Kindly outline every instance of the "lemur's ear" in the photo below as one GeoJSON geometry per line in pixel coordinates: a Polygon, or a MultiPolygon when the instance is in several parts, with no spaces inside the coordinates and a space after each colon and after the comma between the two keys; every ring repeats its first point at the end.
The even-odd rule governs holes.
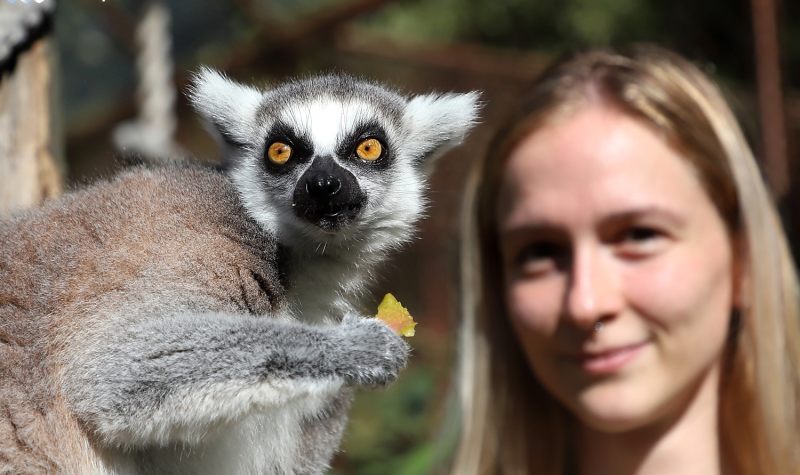
{"type": "Polygon", "coordinates": [[[416,150],[417,156],[426,163],[424,167],[428,168],[435,157],[440,155],[448,149],[461,143],[467,133],[477,121],[479,111],[482,105],[479,101],[480,93],[476,91],[466,93],[429,94],[414,97],[408,102],[403,119],[411,131],[413,141],[420,149],[416,150]]]}
{"type": "Polygon", "coordinates": [[[193,106],[210,124],[221,136],[227,145],[240,147],[252,142],[253,138],[257,137],[256,118],[257,111],[263,97],[263,93],[257,89],[233,81],[222,74],[204,66],[195,75],[188,92],[188,96],[193,106]]]}

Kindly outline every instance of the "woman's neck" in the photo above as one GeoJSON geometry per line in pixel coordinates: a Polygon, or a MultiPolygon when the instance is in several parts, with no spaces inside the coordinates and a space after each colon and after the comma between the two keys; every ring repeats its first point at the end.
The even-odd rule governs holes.
{"type": "Polygon", "coordinates": [[[688,401],[664,419],[637,430],[621,433],[603,433],[584,426],[579,427],[577,444],[580,475],[632,475],[691,474],[717,475],[723,473],[720,456],[718,414],[719,367],[715,365],[705,376],[697,389],[688,401]]]}

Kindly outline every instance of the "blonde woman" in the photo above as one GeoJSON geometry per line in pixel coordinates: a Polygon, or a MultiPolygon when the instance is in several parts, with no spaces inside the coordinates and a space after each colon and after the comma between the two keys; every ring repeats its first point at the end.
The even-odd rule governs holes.
{"type": "Polygon", "coordinates": [[[461,362],[463,429],[454,474],[800,474],[800,332],[798,328],[798,283],[781,225],[752,155],[725,100],[706,75],[681,57],[653,47],[638,47],[627,52],[588,51],[566,59],[551,67],[533,86],[520,108],[501,129],[472,177],[473,204],[465,213],[466,233],[463,257],[464,309],[461,362]]]}

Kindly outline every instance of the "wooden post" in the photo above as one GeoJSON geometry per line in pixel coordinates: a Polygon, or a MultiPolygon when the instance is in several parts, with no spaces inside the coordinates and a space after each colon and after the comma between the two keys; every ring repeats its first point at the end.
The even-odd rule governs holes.
{"type": "Polygon", "coordinates": [[[758,90],[758,97],[762,146],[762,154],[767,178],[771,184],[776,200],[784,197],[790,189],[790,168],[787,155],[786,122],[783,105],[776,5],[774,0],[752,0],[752,10],[758,90]]]}
{"type": "Polygon", "coordinates": [[[0,214],[6,214],[12,211],[36,205],[62,191],[63,183],[63,159],[60,145],[54,138],[54,118],[52,97],[54,92],[49,40],[43,38],[36,41],[26,50],[19,54],[14,69],[0,75],[0,214]]]}

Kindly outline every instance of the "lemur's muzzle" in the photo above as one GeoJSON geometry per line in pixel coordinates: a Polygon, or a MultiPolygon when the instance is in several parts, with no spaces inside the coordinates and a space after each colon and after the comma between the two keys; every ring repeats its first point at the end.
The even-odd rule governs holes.
{"type": "Polygon", "coordinates": [[[293,202],[295,213],[300,217],[326,230],[335,230],[345,225],[351,221],[358,215],[366,200],[366,196],[362,191],[354,175],[344,168],[337,164],[333,158],[329,156],[315,157],[313,162],[300,178],[294,191],[293,202]]]}

